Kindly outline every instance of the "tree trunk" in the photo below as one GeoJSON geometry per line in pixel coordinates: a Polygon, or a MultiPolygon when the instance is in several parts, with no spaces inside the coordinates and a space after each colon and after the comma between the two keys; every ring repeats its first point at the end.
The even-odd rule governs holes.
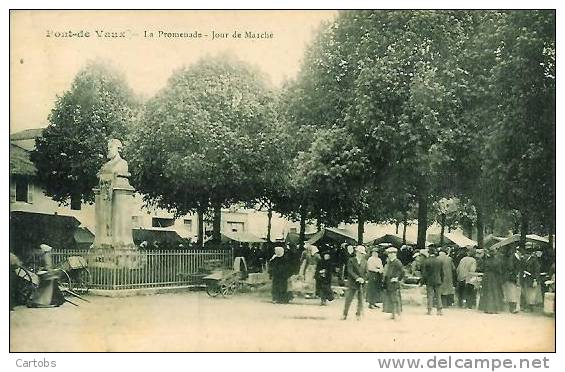
{"type": "Polygon", "coordinates": [[[446,217],[445,213],[441,213],[441,218],[440,222],[441,226],[440,237],[440,246],[443,246],[444,244],[445,227],[446,221],[446,217]]]}
{"type": "Polygon", "coordinates": [[[484,218],[482,206],[478,205],[478,202],[476,206],[475,205],[477,217],[476,225],[477,231],[477,245],[479,249],[483,249],[484,247],[484,218]]]}
{"type": "Polygon", "coordinates": [[[554,233],[553,224],[551,221],[549,224],[548,234],[549,232],[548,240],[549,238],[549,245],[551,249],[553,249],[554,239],[554,233]]]}
{"type": "Polygon", "coordinates": [[[213,228],[213,241],[217,243],[221,242],[221,203],[220,205],[219,203],[214,205],[213,228]]]}
{"type": "Polygon", "coordinates": [[[514,227],[512,233],[514,234],[518,234],[520,231],[520,221],[517,219],[515,219],[514,223],[514,227]]]}
{"type": "Polygon", "coordinates": [[[463,235],[471,239],[472,239],[472,235],[473,225],[471,220],[467,218],[464,218],[461,222],[461,226],[463,231],[463,235]]]}
{"type": "Polygon", "coordinates": [[[523,249],[525,248],[526,240],[526,234],[527,236],[529,226],[528,225],[528,216],[526,212],[525,211],[521,211],[521,218],[520,237],[519,246],[522,250],[523,249]]]}
{"type": "Polygon", "coordinates": [[[203,248],[204,246],[204,214],[205,210],[203,208],[199,208],[197,211],[198,228],[197,237],[197,244],[199,248],[203,248]]]}
{"type": "Polygon", "coordinates": [[[81,195],[80,193],[73,193],[71,196],[70,206],[71,210],[81,210],[81,204],[82,200],[81,195]]]}
{"type": "Polygon", "coordinates": [[[407,213],[404,213],[403,216],[403,227],[402,244],[404,245],[406,244],[406,240],[407,224],[407,213]]]}
{"type": "Polygon", "coordinates": [[[363,215],[359,213],[358,222],[357,241],[359,245],[363,245],[364,227],[365,220],[363,215]]]}
{"type": "Polygon", "coordinates": [[[425,247],[427,228],[427,212],[428,196],[427,191],[425,186],[421,185],[418,191],[418,226],[417,245],[418,249],[424,249],[425,247]]]}
{"type": "Polygon", "coordinates": [[[300,217],[300,226],[299,245],[302,250],[304,247],[305,236],[306,220],[306,213],[304,209],[305,208],[301,208],[300,217]]]}
{"type": "Polygon", "coordinates": [[[316,221],[317,231],[317,232],[321,231],[322,227],[321,218],[319,215],[316,221]]]}
{"type": "Polygon", "coordinates": [[[400,222],[399,220],[395,220],[395,234],[398,235],[399,233],[399,228],[400,222]]]}
{"type": "Polygon", "coordinates": [[[271,243],[271,235],[272,221],[272,217],[273,213],[272,208],[269,208],[268,211],[267,215],[268,219],[267,232],[267,242],[271,243]]]}

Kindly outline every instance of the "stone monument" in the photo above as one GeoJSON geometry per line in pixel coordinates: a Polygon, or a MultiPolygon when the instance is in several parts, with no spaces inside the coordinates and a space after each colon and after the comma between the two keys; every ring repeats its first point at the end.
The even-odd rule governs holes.
{"type": "Polygon", "coordinates": [[[118,139],[111,139],[108,143],[108,160],[101,168],[97,175],[99,179],[99,187],[93,189],[95,196],[95,238],[91,250],[91,261],[93,265],[101,267],[131,267],[137,263],[135,252],[137,248],[133,242],[131,221],[132,217],[131,207],[133,199],[134,189],[129,183],[128,179],[130,175],[127,162],[119,156],[122,145],[118,139]]]}

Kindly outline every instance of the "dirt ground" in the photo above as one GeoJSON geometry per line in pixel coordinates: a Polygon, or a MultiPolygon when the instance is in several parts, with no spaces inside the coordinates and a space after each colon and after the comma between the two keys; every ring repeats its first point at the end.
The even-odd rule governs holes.
{"type": "Polygon", "coordinates": [[[12,352],[92,351],[109,352],[132,351],[369,351],[377,352],[410,351],[491,351],[555,351],[555,319],[541,314],[505,314],[489,315],[473,310],[451,308],[444,310],[444,316],[426,315],[423,307],[406,305],[400,320],[392,320],[380,310],[365,310],[362,320],[356,321],[354,314],[354,302],[349,320],[340,320],[344,299],[337,299],[326,307],[321,307],[317,300],[297,299],[289,305],[273,305],[265,294],[239,294],[230,298],[210,298],[203,292],[182,293],[116,298],[89,296],[91,303],[82,303],[79,309],[67,303],[59,308],[43,309],[30,309],[20,306],[10,313],[10,348],[12,352]]]}

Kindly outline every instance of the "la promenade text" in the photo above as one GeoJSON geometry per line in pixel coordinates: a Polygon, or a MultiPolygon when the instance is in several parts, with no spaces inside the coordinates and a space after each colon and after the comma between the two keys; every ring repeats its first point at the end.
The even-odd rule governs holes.
{"type": "Polygon", "coordinates": [[[224,39],[273,39],[274,35],[273,32],[265,31],[242,31],[238,30],[230,31],[225,31],[213,30],[208,33],[203,33],[199,31],[184,32],[162,31],[164,30],[154,31],[146,31],[142,34],[145,38],[149,38],[172,39],[181,38],[194,39],[211,38],[211,40],[224,39]]]}
{"type": "Polygon", "coordinates": [[[92,38],[101,39],[128,39],[134,37],[141,37],[147,39],[207,39],[211,40],[242,39],[273,39],[275,36],[273,32],[267,31],[237,30],[230,31],[222,30],[212,30],[208,32],[202,32],[197,30],[191,31],[143,30],[140,34],[129,29],[125,30],[106,30],[102,29],[92,30],[82,30],[46,30],[45,35],[47,38],[76,39],[88,39],[92,38]]]}

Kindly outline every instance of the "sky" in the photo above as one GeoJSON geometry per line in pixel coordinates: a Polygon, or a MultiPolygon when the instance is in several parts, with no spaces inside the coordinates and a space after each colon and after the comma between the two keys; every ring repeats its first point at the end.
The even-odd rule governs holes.
{"type": "Polygon", "coordinates": [[[105,60],[125,74],[126,79],[136,94],[149,98],[165,85],[168,78],[175,69],[192,64],[204,56],[228,52],[260,68],[277,87],[284,79],[296,77],[305,50],[322,21],[334,18],[338,14],[334,11],[230,11],[14,11],[10,13],[10,134],[25,129],[47,126],[47,116],[55,104],[56,97],[68,89],[76,73],[90,60],[105,60]],[[171,38],[159,35],[159,31],[167,33],[202,33],[202,38],[171,38]],[[245,31],[272,34],[272,38],[258,39],[245,38],[245,31]],[[212,33],[227,34],[227,38],[212,38],[212,33]],[[242,38],[233,38],[234,31],[241,33],[242,38]],[[112,37],[112,35],[123,35],[126,37],[112,37]],[[148,37],[152,31],[154,37],[148,37]]]}

